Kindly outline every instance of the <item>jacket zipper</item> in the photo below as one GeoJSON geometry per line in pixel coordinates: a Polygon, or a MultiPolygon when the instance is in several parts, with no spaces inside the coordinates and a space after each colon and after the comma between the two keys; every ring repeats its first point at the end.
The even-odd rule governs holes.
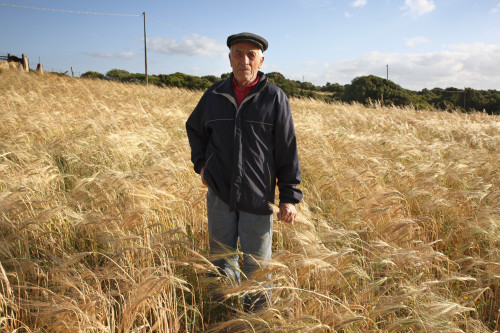
{"type": "MultiPolygon", "coordinates": [[[[224,92],[218,92],[217,89],[221,87],[224,83],[224,82],[212,91],[215,95],[216,94],[223,96],[229,100],[235,107],[236,112],[234,120],[235,122],[235,126],[237,126],[237,119],[239,111],[245,102],[246,102],[262,91],[267,85],[268,81],[266,80],[262,87],[257,91],[251,95],[246,96],[242,102],[238,108],[238,106],[236,100],[231,94],[224,92]]],[[[231,199],[230,197],[230,212],[233,208],[235,209],[236,207],[233,207],[233,203],[231,199]]],[[[235,206],[237,202],[234,202],[235,206]]],[[[268,167],[268,172],[270,172],[269,169],[268,167]]],[[[234,160],[233,163],[234,165],[234,160]]]]}

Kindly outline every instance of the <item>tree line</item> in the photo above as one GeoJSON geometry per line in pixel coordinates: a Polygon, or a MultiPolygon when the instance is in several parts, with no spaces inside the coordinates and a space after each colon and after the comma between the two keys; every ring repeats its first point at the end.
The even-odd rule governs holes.
{"type": "MultiPolygon", "coordinates": [[[[471,88],[459,89],[451,87],[444,89],[438,88],[415,91],[405,89],[389,80],[372,75],[356,77],[350,84],[342,85],[336,83],[332,84],[328,82],[323,86],[316,86],[311,83],[288,79],[278,72],[265,73],[272,82],[278,86],[290,97],[301,97],[318,99],[329,103],[334,102],[361,103],[366,105],[377,103],[402,107],[411,106],[419,110],[439,109],[448,111],[457,110],[464,112],[477,111],[484,111],[490,114],[500,114],[500,91],[494,90],[476,90],[471,88]]],[[[198,90],[205,90],[215,83],[228,77],[230,73],[223,74],[219,77],[211,75],[198,77],[181,73],[170,74],[148,75],[148,83],[160,86],[170,86],[198,90]]],[[[82,78],[100,79],[141,84],[145,82],[145,74],[133,73],[120,69],[112,69],[105,74],[89,71],[81,75],[82,78]]]]}

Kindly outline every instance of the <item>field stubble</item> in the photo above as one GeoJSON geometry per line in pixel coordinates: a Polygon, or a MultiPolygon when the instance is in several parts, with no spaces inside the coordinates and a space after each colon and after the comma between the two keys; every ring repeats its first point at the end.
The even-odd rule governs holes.
{"type": "MultiPolygon", "coordinates": [[[[208,259],[205,199],[206,190],[192,169],[184,122],[200,98],[201,92],[29,74],[5,71],[0,76],[0,330],[35,332],[151,332],[223,330],[231,331],[454,332],[492,332],[499,329],[500,287],[500,118],[480,113],[464,114],[338,104],[328,104],[311,100],[291,99],[303,174],[304,200],[298,207],[300,214],[295,224],[274,223],[274,262],[259,275],[273,274],[273,307],[255,314],[244,314],[238,305],[216,305],[210,302],[208,275],[214,270],[208,259]]],[[[228,298],[258,290],[265,281],[257,276],[254,282],[222,289],[228,298]]]]}

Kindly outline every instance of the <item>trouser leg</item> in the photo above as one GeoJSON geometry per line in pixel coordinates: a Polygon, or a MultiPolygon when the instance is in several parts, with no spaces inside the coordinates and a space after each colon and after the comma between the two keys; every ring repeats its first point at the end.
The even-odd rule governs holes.
{"type": "MultiPolygon", "coordinates": [[[[238,231],[240,239],[241,249],[243,253],[244,271],[245,275],[250,279],[254,278],[255,272],[261,267],[265,267],[267,263],[271,260],[272,248],[272,236],[273,222],[272,215],[258,215],[240,212],[238,226],[238,231]]],[[[245,298],[245,310],[256,310],[260,309],[266,305],[270,299],[271,293],[271,285],[269,282],[262,291],[257,293],[251,297],[245,298]]],[[[269,275],[267,278],[270,279],[269,275]]]]}
{"type": "Polygon", "coordinates": [[[219,198],[215,194],[212,190],[208,189],[207,196],[207,206],[208,226],[210,253],[212,263],[217,267],[220,272],[228,277],[235,284],[240,283],[240,271],[238,263],[238,255],[232,254],[237,249],[238,243],[238,213],[229,211],[229,206],[219,198]]]}

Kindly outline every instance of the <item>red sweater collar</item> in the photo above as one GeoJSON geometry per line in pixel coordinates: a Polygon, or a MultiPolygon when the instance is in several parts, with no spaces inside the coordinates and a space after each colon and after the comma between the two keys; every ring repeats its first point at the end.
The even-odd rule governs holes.
{"type": "Polygon", "coordinates": [[[242,89],[239,88],[234,77],[233,75],[233,77],[232,84],[238,106],[240,105],[243,100],[258,82],[261,76],[257,75],[257,77],[255,81],[251,84],[247,86],[242,89]]]}

